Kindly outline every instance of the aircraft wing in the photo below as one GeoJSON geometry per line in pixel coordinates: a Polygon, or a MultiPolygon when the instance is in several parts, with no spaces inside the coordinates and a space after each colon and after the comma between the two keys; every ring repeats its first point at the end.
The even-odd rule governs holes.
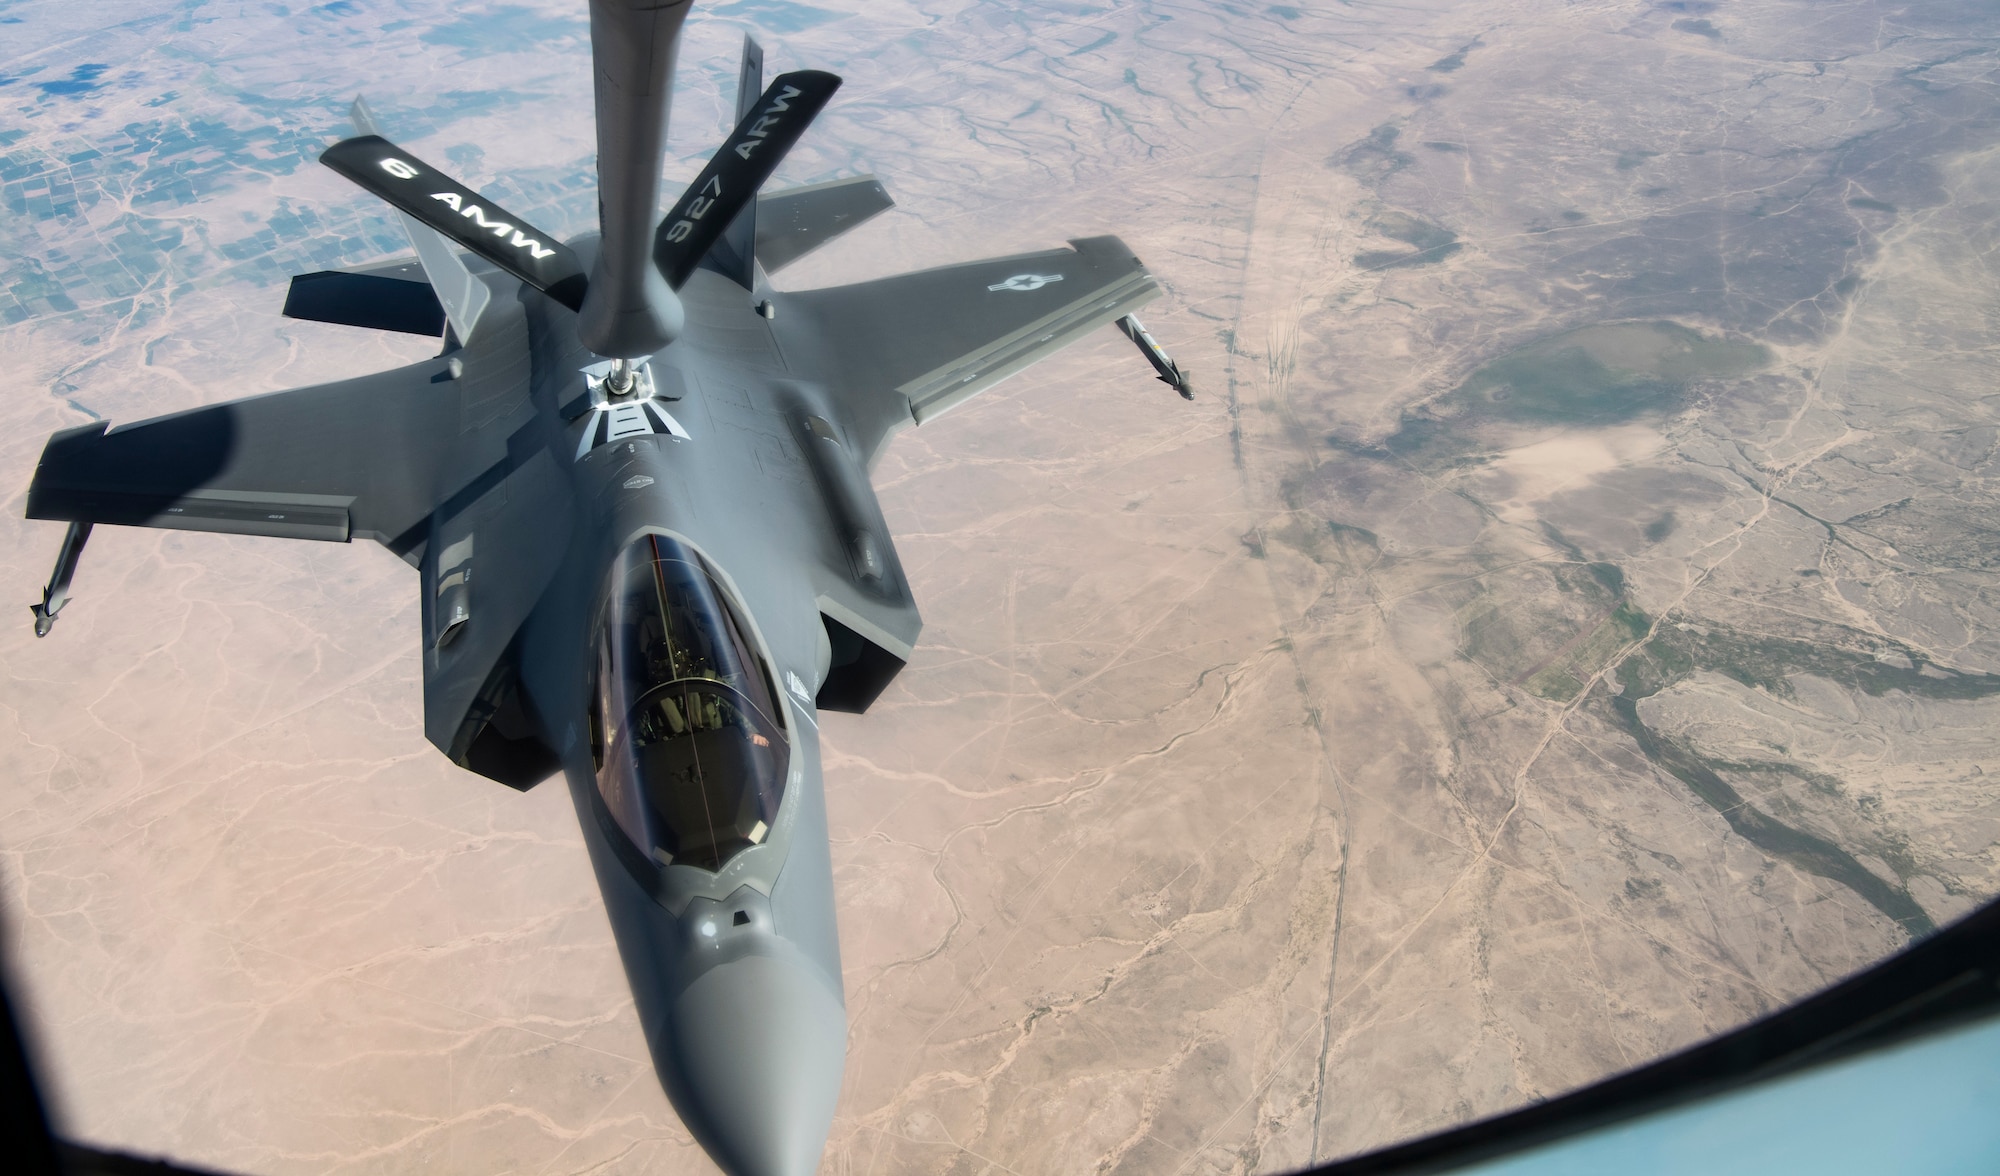
{"type": "Polygon", "coordinates": [[[56,433],[44,450],[28,494],[26,517],[343,542],[357,536],[411,546],[423,533],[403,539],[450,495],[506,456],[505,430],[479,428],[528,405],[528,357],[520,333],[495,330],[470,349],[360,378],[242,399],[112,428],[101,422],[56,433]]]}
{"type": "Polygon", "coordinates": [[[1115,236],[1072,240],[1070,248],[981,260],[847,286],[792,294],[786,310],[809,321],[839,374],[858,448],[869,468],[887,435],[911,421],[921,424],[1159,296],[1159,289],[1140,262],[1115,236]]]}
{"type": "MultiPolygon", "coordinates": [[[[566,486],[546,454],[532,446],[508,447],[532,415],[525,323],[517,299],[492,299],[472,344],[429,360],[360,378],[247,398],[113,428],[101,422],[58,433],[48,442],[28,493],[27,517],[340,542],[372,538],[419,566],[423,594],[425,731],[458,764],[522,789],[554,770],[548,752],[519,738],[522,727],[508,648],[556,564],[567,535],[566,486]],[[476,596],[467,587],[476,560],[481,574],[476,596]]],[[[57,593],[67,595],[67,580],[59,565],[57,593]]]]}

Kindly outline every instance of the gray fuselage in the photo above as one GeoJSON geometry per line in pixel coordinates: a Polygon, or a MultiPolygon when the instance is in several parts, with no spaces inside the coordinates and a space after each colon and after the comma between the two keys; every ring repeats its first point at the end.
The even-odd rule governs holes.
{"type": "MultiPolygon", "coordinates": [[[[515,282],[527,321],[535,423],[509,445],[541,450],[520,463],[554,468],[569,509],[548,511],[545,525],[568,533],[550,567],[509,570],[547,583],[517,638],[520,685],[545,743],[559,754],[661,1082],[690,1128],[719,1157],[745,1173],[810,1172],[817,1164],[840,1083],[846,1029],[814,698],[830,656],[811,567],[841,546],[858,505],[880,520],[871,495],[860,505],[815,469],[791,422],[808,415],[837,421],[824,390],[787,377],[786,350],[810,345],[804,339],[781,340],[755,302],[772,299],[782,323],[784,296],[762,289],[757,294],[703,271],[683,290],[689,321],[685,336],[650,362],[657,402],[688,435],[653,431],[598,442],[578,456],[586,428],[604,433],[589,411],[565,423],[560,410],[585,392],[584,369],[598,359],[577,341],[574,313],[515,282]],[[596,633],[611,567],[621,551],[648,533],[676,537],[708,558],[747,619],[777,688],[791,751],[782,802],[767,836],[714,869],[648,861],[605,809],[587,729],[596,633]]],[[[587,236],[572,245],[586,255],[596,242],[587,236]]]]}

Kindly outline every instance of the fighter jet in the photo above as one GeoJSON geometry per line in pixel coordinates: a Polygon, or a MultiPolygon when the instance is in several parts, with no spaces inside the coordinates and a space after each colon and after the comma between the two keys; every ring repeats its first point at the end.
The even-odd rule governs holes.
{"type": "Polygon", "coordinates": [[[364,102],[353,105],[358,134],[329,147],[321,161],[389,203],[405,223],[414,257],[293,278],[284,312],[291,317],[441,337],[436,358],[362,378],[256,396],[113,428],[97,421],[50,437],[28,493],[27,517],[71,523],[35,621],[46,635],[62,610],[93,523],[341,542],[374,539],[418,569],[425,735],[456,764],[519,790],[559,773],[567,780],[659,1078],[686,1125],[723,1170],[743,1176],[797,1176],[818,1166],[840,1087],[847,1035],[817,729],[820,711],[864,712],[910,659],[921,619],[868,476],[886,443],[1093,331],[1119,320],[1167,383],[1187,395],[1187,377],[1129,315],[1160,292],[1134,253],[1113,237],[821,290],[781,291],[768,275],[892,205],[880,182],[864,176],[757,194],[841,82],[808,69],[762,84],[762,50],[746,41],[735,130],[662,216],[662,176],[673,69],[690,0],[591,0],[600,230],[561,242],[380,136],[364,102]]]}

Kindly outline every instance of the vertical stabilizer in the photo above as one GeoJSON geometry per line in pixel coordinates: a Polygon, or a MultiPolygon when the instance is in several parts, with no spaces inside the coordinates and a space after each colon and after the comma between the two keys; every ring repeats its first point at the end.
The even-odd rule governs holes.
{"type": "MultiPolygon", "coordinates": [[[[415,251],[426,278],[444,310],[453,333],[461,345],[470,340],[474,329],[491,296],[490,289],[471,275],[454,245],[441,235],[406,213],[398,211],[397,215],[415,251]]],[[[363,135],[381,135],[380,131],[363,97],[357,96],[349,113],[358,132],[363,135]]]]}
{"type": "MultiPolygon", "coordinates": [[[[740,212],[711,251],[709,257],[716,269],[748,290],[755,289],[755,271],[756,203],[753,198],[740,212]]],[[[746,34],[744,43],[735,116],[739,124],[753,113],[763,90],[763,51],[756,41],[746,34]]]]}
{"type": "Polygon", "coordinates": [[[590,0],[602,241],[578,322],[579,339],[596,353],[609,358],[639,358],[653,354],[677,338],[686,320],[679,300],[651,261],[653,235],[660,216],[660,193],[671,88],[681,29],[692,0],[590,0]]]}
{"type": "Polygon", "coordinates": [[[764,89],[763,76],[763,52],[760,45],[750,35],[746,34],[739,74],[739,86],[735,117],[739,123],[752,113],[764,89]]]}

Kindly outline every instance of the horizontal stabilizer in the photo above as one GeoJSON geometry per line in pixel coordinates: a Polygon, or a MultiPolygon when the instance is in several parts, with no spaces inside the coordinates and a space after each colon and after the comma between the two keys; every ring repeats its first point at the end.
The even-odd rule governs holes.
{"type": "Polygon", "coordinates": [[[653,259],[670,287],[680,290],[738,213],[743,210],[842,83],[834,74],[808,70],[783,74],[772,83],[661,222],[654,241],[653,259]]]}
{"type": "Polygon", "coordinates": [[[862,176],[782,190],[761,196],[756,203],[757,215],[755,253],[767,272],[774,272],[894,205],[894,201],[874,176],[862,176]]]}
{"type": "Polygon", "coordinates": [[[379,136],[365,135],[341,141],[321,155],[321,162],[408,215],[574,310],[581,307],[588,279],[575,253],[550,236],[536,229],[379,136]]]}
{"type": "Polygon", "coordinates": [[[293,277],[283,311],[285,317],[435,337],[442,335],[447,314],[432,288],[418,273],[416,281],[378,273],[325,271],[293,277]]]}

